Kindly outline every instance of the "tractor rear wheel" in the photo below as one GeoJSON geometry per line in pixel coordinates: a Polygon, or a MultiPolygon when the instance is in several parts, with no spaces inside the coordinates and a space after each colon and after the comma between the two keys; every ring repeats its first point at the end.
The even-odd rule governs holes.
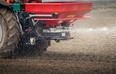
{"type": "Polygon", "coordinates": [[[19,23],[18,23],[16,18],[11,11],[6,8],[0,7],[0,56],[3,57],[7,57],[13,55],[14,55],[14,51],[17,46],[18,42],[19,42],[19,38],[20,32],[19,23]]]}

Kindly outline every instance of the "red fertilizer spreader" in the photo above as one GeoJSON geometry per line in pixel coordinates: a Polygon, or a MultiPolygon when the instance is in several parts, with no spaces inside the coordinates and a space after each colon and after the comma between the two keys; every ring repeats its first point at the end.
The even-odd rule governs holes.
{"type": "Polygon", "coordinates": [[[90,2],[81,2],[74,0],[0,0],[0,21],[1,19],[0,26],[0,53],[6,53],[8,50],[8,54],[10,50],[10,52],[14,52],[15,48],[20,48],[20,52],[22,52],[26,49],[28,49],[28,51],[33,49],[34,54],[39,53],[43,53],[51,44],[50,45],[51,40],[56,40],[54,41],[58,42],[61,40],[65,40],[72,39],[72,37],[70,35],[70,27],[72,26],[71,24],[75,21],[84,18],[88,18],[84,15],[87,13],[92,10],[92,3],[90,2]],[[36,53],[35,51],[36,49],[36,53]]]}

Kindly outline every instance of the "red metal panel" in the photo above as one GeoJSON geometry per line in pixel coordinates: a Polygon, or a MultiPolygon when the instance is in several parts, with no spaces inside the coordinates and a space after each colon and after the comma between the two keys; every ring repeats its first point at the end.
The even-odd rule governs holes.
{"type": "MultiPolygon", "coordinates": [[[[30,13],[39,14],[46,14],[59,13],[60,15],[58,16],[60,17],[54,20],[52,17],[51,19],[45,18],[44,19],[47,23],[48,24],[52,26],[55,24],[55,25],[58,24],[58,21],[62,21],[70,23],[69,22],[69,21],[78,19],[82,17],[83,17],[83,15],[90,11],[92,8],[92,3],[86,2],[72,2],[68,3],[70,2],[67,2],[63,3],[26,3],[26,7],[25,8],[26,10],[25,11],[30,13]],[[54,22],[52,22],[53,19],[54,22]]],[[[39,17],[38,20],[42,20],[42,18],[40,19],[39,17]]]]}
{"type": "Polygon", "coordinates": [[[78,2],[72,3],[74,2],[70,3],[26,3],[26,12],[42,13],[51,13],[55,12],[60,13],[71,12],[80,13],[78,12],[83,12],[83,13],[91,10],[92,8],[92,3],[78,2]]]}
{"type": "Polygon", "coordinates": [[[80,17],[76,18],[78,17],[74,18],[56,18],[58,19],[51,18],[53,19],[45,18],[34,18],[34,20],[38,20],[45,21],[45,24],[46,22],[48,26],[53,27],[56,25],[59,25],[63,22],[68,22],[66,23],[70,25],[72,22],[73,22],[78,19],[83,19],[90,18],[90,16],[82,16],[84,17],[80,17]]]}

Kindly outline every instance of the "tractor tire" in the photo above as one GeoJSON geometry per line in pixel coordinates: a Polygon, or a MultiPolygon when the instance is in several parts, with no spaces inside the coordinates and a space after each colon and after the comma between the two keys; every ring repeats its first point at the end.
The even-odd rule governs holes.
{"type": "Polygon", "coordinates": [[[20,32],[19,22],[18,24],[17,20],[15,16],[11,11],[6,8],[4,8],[0,6],[0,57],[7,57],[15,55],[14,54],[15,48],[16,48],[19,41],[19,37],[21,33],[20,32]]]}

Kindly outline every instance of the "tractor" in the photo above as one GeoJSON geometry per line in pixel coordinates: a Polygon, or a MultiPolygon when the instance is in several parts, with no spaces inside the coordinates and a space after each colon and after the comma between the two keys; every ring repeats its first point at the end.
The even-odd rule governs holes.
{"type": "Polygon", "coordinates": [[[85,14],[92,10],[92,3],[90,2],[79,2],[75,0],[0,0],[0,56],[3,57],[14,56],[17,54],[21,54],[26,55],[24,54],[37,55],[42,55],[42,53],[44,53],[51,44],[51,40],[56,40],[54,41],[58,42],[62,40],[67,40],[72,39],[71,35],[70,34],[70,29],[72,25],[73,22],[79,19],[85,18],[85,14]]]}

